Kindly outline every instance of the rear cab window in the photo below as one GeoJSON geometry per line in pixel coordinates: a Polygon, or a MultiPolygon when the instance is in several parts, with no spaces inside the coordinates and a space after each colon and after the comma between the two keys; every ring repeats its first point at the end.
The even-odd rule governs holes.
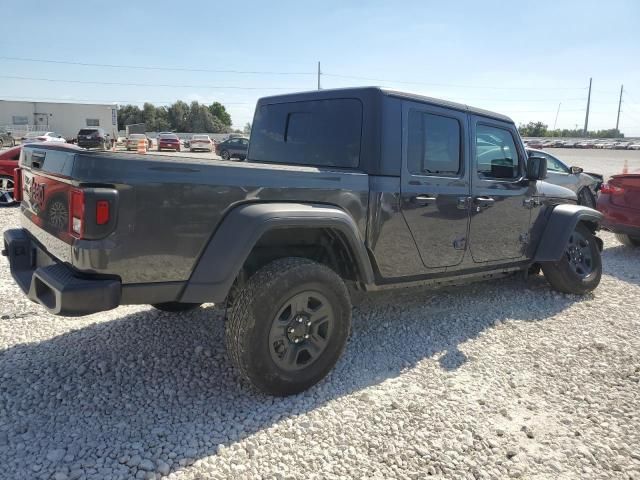
{"type": "Polygon", "coordinates": [[[359,99],[346,98],[295,102],[263,105],[256,110],[248,156],[251,161],[317,166],[327,166],[349,168],[359,167],[362,123],[362,104],[359,99]]]}

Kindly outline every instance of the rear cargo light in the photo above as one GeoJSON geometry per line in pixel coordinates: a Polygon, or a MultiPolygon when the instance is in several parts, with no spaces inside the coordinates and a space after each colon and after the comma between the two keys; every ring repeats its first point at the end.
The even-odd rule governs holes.
{"type": "Polygon", "coordinates": [[[81,190],[71,190],[70,197],[71,195],[70,204],[71,208],[70,215],[70,233],[78,238],[82,238],[84,231],[84,192],[81,190]]]}
{"type": "Polygon", "coordinates": [[[109,223],[110,217],[110,206],[108,201],[104,200],[100,200],[96,202],[96,221],[97,225],[105,225],[109,223]]]}
{"type": "Polygon", "coordinates": [[[624,192],[624,189],[618,186],[610,184],[611,183],[604,183],[600,188],[600,192],[604,194],[620,194],[624,192]]]}
{"type": "Polygon", "coordinates": [[[14,168],[14,190],[13,195],[16,202],[22,202],[22,168],[14,168]]]}

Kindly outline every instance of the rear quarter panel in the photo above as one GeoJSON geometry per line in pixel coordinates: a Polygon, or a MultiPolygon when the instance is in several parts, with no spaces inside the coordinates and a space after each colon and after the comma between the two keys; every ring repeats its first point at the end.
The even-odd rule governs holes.
{"type": "Polygon", "coordinates": [[[106,239],[98,241],[76,241],[73,247],[73,261],[76,268],[93,272],[118,274],[125,283],[180,281],[188,279],[195,264],[221,220],[235,206],[252,202],[304,202],[334,205],[348,212],[354,219],[363,237],[365,236],[368,199],[368,176],[361,172],[336,169],[228,162],[194,158],[182,159],[159,157],[104,153],[99,155],[84,154],[75,164],[72,177],[78,182],[107,184],[118,190],[120,206],[116,231],[106,239]]]}

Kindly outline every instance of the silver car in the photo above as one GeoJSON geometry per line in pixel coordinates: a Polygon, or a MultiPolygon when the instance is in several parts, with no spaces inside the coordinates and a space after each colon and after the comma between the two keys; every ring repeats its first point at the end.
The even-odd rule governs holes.
{"type": "Polygon", "coordinates": [[[532,149],[526,149],[529,156],[543,157],[547,159],[547,177],[545,181],[568,188],[577,194],[579,204],[594,208],[596,205],[596,194],[603,182],[603,176],[595,173],[585,173],[581,167],[568,166],[556,157],[544,151],[532,149]]]}

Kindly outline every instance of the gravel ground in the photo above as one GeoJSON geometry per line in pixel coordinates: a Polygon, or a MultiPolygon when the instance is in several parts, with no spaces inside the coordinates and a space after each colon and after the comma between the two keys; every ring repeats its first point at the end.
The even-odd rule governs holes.
{"type": "MultiPolygon", "coordinates": [[[[197,479],[214,478],[402,478],[575,478],[640,478],[640,252],[621,247],[611,234],[603,233],[605,274],[596,293],[582,298],[553,293],[541,277],[509,279],[435,291],[402,291],[371,297],[354,310],[354,330],[343,358],[327,379],[303,394],[280,400],[260,395],[237,383],[223,348],[222,312],[210,305],[189,314],[173,315],[133,305],[78,319],[53,317],[26,299],[11,280],[6,262],[0,259],[0,479],[144,478],[197,479]]],[[[17,224],[17,209],[0,209],[0,231],[17,224]]]]}

